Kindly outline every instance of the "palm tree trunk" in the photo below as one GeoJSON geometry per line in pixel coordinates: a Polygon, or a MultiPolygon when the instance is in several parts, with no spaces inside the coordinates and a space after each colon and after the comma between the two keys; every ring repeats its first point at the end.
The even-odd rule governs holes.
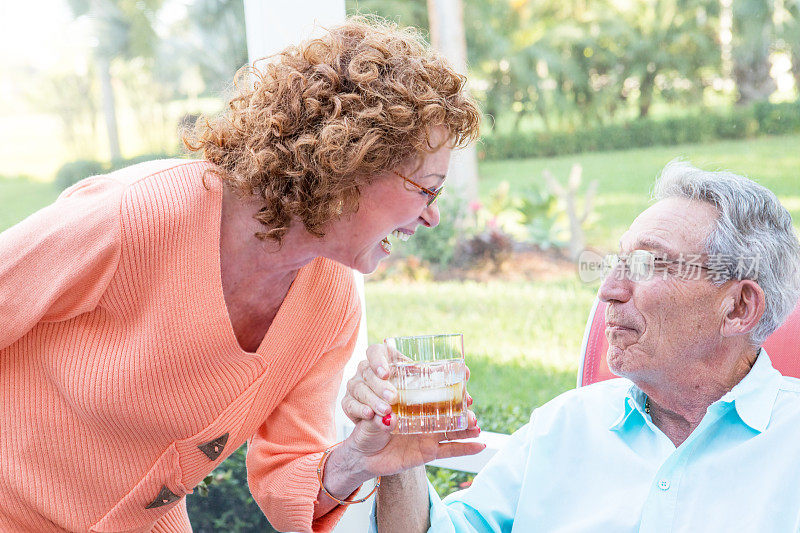
{"type": "Polygon", "coordinates": [[[109,144],[110,157],[112,161],[121,159],[121,153],[118,132],[115,103],[110,73],[110,59],[98,53],[97,60],[98,75],[100,79],[103,107],[103,112],[105,120],[109,144]]]}
{"type": "Polygon", "coordinates": [[[640,84],[639,109],[639,117],[644,118],[648,116],[650,107],[652,103],[655,79],[655,71],[652,73],[647,73],[642,80],[640,84]]]}
{"type": "Polygon", "coordinates": [[[769,58],[771,38],[774,29],[773,18],[774,4],[769,0],[735,0],[732,5],[733,15],[734,46],[733,51],[733,72],[739,96],[737,103],[743,105],[756,101],[767,99],[777,86],[770,75],[770,63],[769,58]]]}
{"type": "Polygon", "coordinates": [[[734,76],[739,95],[737,103],[742,106],[756,101],[766,100],[777,87],[770,75],[770,68],[768,48],[765,47],[762,53],[754,53],[745,58],[741,58],[734,64],[734,76]]]}

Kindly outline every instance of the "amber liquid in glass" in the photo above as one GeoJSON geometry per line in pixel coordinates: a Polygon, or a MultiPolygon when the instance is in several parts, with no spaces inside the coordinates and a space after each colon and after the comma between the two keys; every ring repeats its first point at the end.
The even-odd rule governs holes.
{"type": "Polygon", "coordinates": [[[397,433],[426,433],[463,430],[467,426],[465,385],[466,377],[466,367],[461,359],[432,362],[395,364],[391,380],[398,391],[398,400],[391,408],[398,418],[397,433]]]}

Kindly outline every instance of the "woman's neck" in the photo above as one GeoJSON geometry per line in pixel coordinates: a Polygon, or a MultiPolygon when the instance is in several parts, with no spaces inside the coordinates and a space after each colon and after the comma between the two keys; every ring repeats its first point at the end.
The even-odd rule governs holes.
{"type": "Polygon", "coordinates": [[[280,245],[274,241],[258,239],[254,234],[265,229],[254,217],[259,208],[255,201],[241,198],[226,189],[223,195],[220,229],[220,272],[223,296],[233,330],[241,349],[254,353],[263,341],[300,268],[318,256],[319,239],[313,240],[305,231],[289,228],[280,245]]]}
{"type": "Polygon", "coordinates": [[[280,244],[270,239],[262,240],[254,236],[265,227],[254,218],[260,207],[257,199],[241,198],[235,193],[225,188],[223,194],[220,228],[220,254],[223,274],[227,273],[232,279],[240,278],[252,283],[267,285],[292,274],[321,254],[322,241],[307,233],[301,225],[293,224],[285,234],[280,244]]]}

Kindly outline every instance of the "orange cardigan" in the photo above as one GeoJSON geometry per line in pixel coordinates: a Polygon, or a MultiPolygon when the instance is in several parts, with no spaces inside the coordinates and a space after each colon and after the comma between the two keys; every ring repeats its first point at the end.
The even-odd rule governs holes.
{"type": "Polygon", "coordinates": [[[313,522],[313,507],[319,489],[315,470],[322,451],[334,439],[333,408],[344,366],[354,347],[360,313],[351,270],[321,257],[301,268],[257,353],[243,352],[235,338],[223,299],[219,258],[219,232],[222,192],[220,181],[211,174],[201,181],[207,162],[172,160],[150,162],[82,181],[64,192],[57,201],[0,235],[0,532],[99,531],[191,531],[183,496],[247,440],[248,481],[253,496],[276,529],[300,531],[329,531],[344,510],[340,507],[313,522]]]}

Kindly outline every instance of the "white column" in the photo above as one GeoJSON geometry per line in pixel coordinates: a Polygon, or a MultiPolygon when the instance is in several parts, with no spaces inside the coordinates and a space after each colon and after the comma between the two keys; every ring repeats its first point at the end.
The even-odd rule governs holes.
{"type": "Polygon", "coordinates": [[[340,23],[345,19],[345,0],[244,0],[248,53],[250,63],[260,58],[279,52],[288,45],[295,44],[314,35],[318,35],[324,26],[340,23]]]}
{"type": "MultiPolygon", "coordinates": [[[[337,398],[335,410],[335,417],[338,440],[344,440],[352,431],[355,425],[345,416],[341,406],[341,401],[346,391],[346,383],[354,375],[358,364],[365,356],[367,345],[367,318],[364,287],[364,276],[357,271],[353,271],[361,303],[362,315],[357,342],[353,354],[345,367],[342,383],[337,398]]],[[[362,533],[368,530],[369,515],[373,506],[374,496],[362,503],[350,505],[335,529],[333,533],[362,533]]],[[[371,490],[371,482],[367,482],[362,491],[371,490]]]]}
{"type": "MultiPolygon", "coordinates": [[[[450,62],[458,73],[467,75],[467,51],[463,19],[463,9],[462,0],[427,0],[432,45],[438,49],[450,62]]],[[[466,206],[468,202],[478,199],[478,171],[477,154],[474,143],[466,148],[453,152],[448,173],[448,182],[453,185],[451,190],[458,193],[466,206]]]]}
{"type": "MultiPolygon", "coordinates": [[[[249,62],[277,53],[289,45],[295,44],[324,32],[324,27],[342,22],[345,18],[345,0],[294,0],[288,2],[284,0],[244,0],[245,16],[249,62]]],[[[345,367],[344,378],[335,409],[337,438],[342,441],[352,430],[352,424],[344,415],[340,403],[345,391],[344,384],[353,375],[359,361],[364,358],[367,345],[366,318],[363,275],[354,271],[355,280],[361,300],[362,316],[357,344],[351,359],[345,367]]],[[[361,504],[350,506],[334,531],[338,533],[362,533],[368,529],[368,516],[372,506],[372,499],[361,504]]]]}

